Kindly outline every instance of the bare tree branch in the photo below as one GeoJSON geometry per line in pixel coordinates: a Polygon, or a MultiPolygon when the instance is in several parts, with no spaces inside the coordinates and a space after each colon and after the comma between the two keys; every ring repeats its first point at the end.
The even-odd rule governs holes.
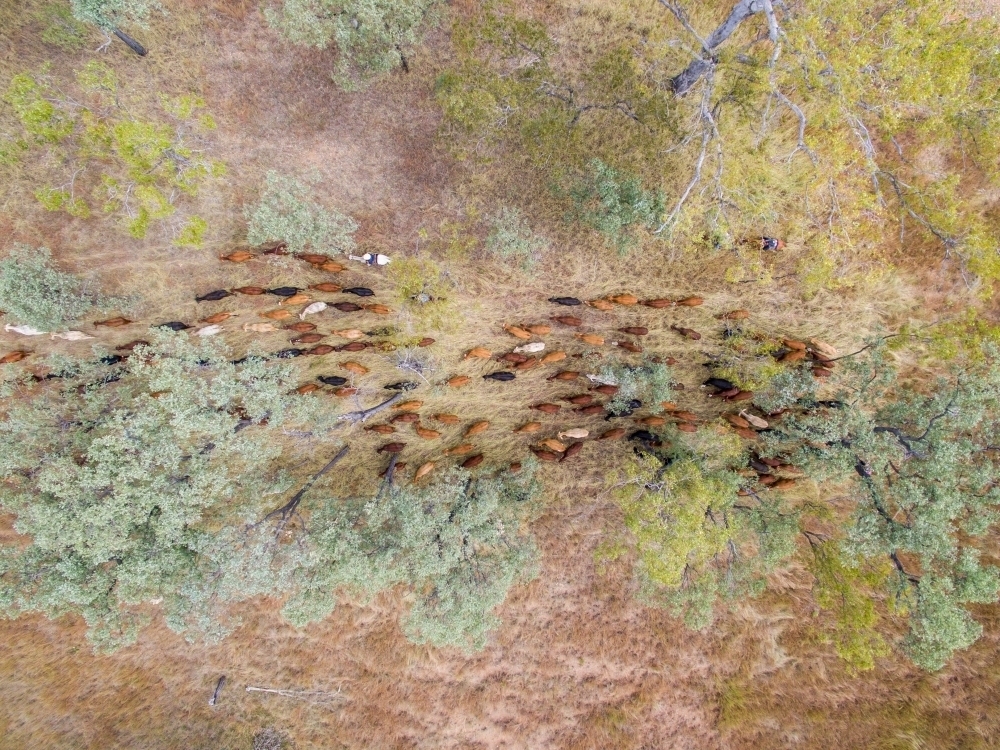
{"type": "Polygon", "coordinates": [[[275,531],[275,537],[279,535],[296,510],[303,497],[316,481],[336,465],[349,451],[350,446],[346,445],[318,472],[283,506],[272,511],[265,516],[265,521],[280,515],[281,519],[275,531]]]}
{"type": "Polygon", "coordinates": [[[342,415],[338,417],[338,421],[349,421],[353,424],[366,421],[371,416],[387,408],[401,398],[404,394],[401,392],[396,394],[389,399],[369,409],[351,412],[342,415]]]}

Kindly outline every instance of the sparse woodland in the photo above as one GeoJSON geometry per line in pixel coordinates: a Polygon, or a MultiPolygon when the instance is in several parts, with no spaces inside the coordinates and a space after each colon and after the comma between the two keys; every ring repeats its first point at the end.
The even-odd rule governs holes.
{"type": "Polygon", "coordinates": [[[993,0],[941,3],[877,0],[451,0],[30,0],[1,7],[0,120],[0,437],[0,748],[453,748],[988,748],[1000,745],[1000,546],[1000,210],[1000,34],[993,0]]]}

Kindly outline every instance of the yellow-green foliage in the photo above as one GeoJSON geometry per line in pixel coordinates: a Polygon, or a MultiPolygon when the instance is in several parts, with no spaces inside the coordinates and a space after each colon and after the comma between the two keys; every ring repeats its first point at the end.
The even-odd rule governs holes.
{"type": "Polygon", "coordinates": [[[891,571],[887,560],[880,565],[862,560],[848,560],[834,541],[813,542],[813,558],[809,566],[816,579],[814,594],[817,604],[823,609],[832,611],[835,617],[829,636],[837,653],[853,671],[872,670],[876,659],[889,655],[889,646],[876,629],[880,619],[873,600],[873,589],[884,584],[891,571]]]}
{"type": "Polygon", "coordinates": [[[654,496],[644,483],[644,472],[655,466],[655,459],[643,458],[630,461],[623,470],[623,476],[615,495],[625,517],[625,525],[634,536],[639,552],[640,574],[659,586],[679,587],[689,566],[700,568],[715,556],[721,554],[733,537],[733,530],[710,521],[710,510],[726,503],[727,495],[732,493],[731,486],[715,477],[705,475],[693,461],[686,461],[673,465],[663,474],[662,486],[654,496]]]}
{"type": "Polygon", "coordinates": [[[929,332],[929,344],[931,355],[941,359],[953,359],[963,356],[975,361],[981,361],[991,353],[991,348],[995,349],[1000,348],[1000,325],[985,318],[976,310],[968,309],[956,320],[943,323],[932,327],[929,332]]]}
{"type": "Polygon", "coordinates": [[[425,325],[438,330],[450,330],[459,324],[458,311],[453,302],[449,297],[452,287],[440,266],[429,258],[398,258],[388,267],[387,274],[396,287],[397,298],[402,306],[425,325]]]}
{"type": "Polygon", "coordinates": [[[722,352],[712,367],[712,376],[728,379],[735,385],[746,390],[761,390],[777,375],[789,367],[777,361],[772,355],[780,349],[780,343],[758,331],[744,327],[734,329],[733,334],[724,339],[722,352]]]}
{"type": "MultiPolygon", "coordinates": [[[[206,179],[223,175],[224,165],[199,156],[201,149],[196,150],[201,134],[215,126],[210,117],[197,114],[205,103],[196,96],[161,97],[163,116],[159,119],[137,119],[121,103],[122,91],[114,70],[102,63],[92,60],[76,73],[77,95],[86,105],[67,99],[56,88],[44,66],[37,74],[23,73],[13,77],[4,97],[22,125],[25,136],[21,142],[24,150],[36,152],[39,160],[53,159],[62,165],[63,173],[55,178],[64,184],[43,184],[34,191],[43,207],[85,219],[97,211],[116,216],[121,227],[136,239],[144,237],[152,224],[176,213],[179,195],[195,196],[206,179]]],[[[176,244],[192,246],[200,245],[206,228],[195,231],[201,220],[191,220],[176,244]]]]}

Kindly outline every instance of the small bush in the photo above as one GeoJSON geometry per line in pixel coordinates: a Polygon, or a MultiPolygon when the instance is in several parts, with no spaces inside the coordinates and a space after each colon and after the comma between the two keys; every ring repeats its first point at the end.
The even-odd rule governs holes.
{"type": "Polygon", "coordinates": [[[259,202],[248,214],[248,241],[254,245],[273,240],[280,240],[287,243],[291,251],[299,252],[308,248],[319,250],[333,248],[346,253],[355,248],[353,235],[358,229],[357,224],[349,217],[327,209],[316,201],[312,188],[304,182],[270,171],[266,176],[264,192],[259,202]]]}
{"type": "Polygon", "coordinates": [[[501,260],[517,262],[524,269],[531,268],[548,245],[547,240],[533,232],[522,215],[519,209],[504,206],[492,220],[492,228],[486,239],[485,248],[489,254],[501,260]]]}
{"type": "Polygon", "coordinates": [[[638,178],[619,172],[598,159],[593,159],[590,164],[591,173],[569,191],[574,204],[576,218],[598,230],[607,237],[623,255],[638,243],[637,229],[654,227],[665,211],[665,197],[661,191],[650,192],[644,190],[638,178]]]}
{"type": "Polygon", "coordinates": [[[54,268],[51,262],[51,254],[48,248],[17,245],[8,256],[0,260],[0,305],[14,321],[47,331],[55,330],[81,318],[93,309],[120,309],[127,301],[103,297],[87,290],[83,281],[77,277],[54,268]]]}

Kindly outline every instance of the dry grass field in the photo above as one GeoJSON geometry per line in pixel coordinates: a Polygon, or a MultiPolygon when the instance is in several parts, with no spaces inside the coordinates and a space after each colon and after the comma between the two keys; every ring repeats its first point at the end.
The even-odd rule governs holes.
{"type": "MultiPolygon", "coordinates": [[[[541,550],[540,575],[514,591],[498,612],[504,624],[481,653],[419,647],[406,640],[398,624],[405,596],[397,591],[365,604],[345,602],[325,621],[298,631],[279,618],[280,602],[256,601],[238,611],[243,624],[218,645],[189,644],[156,619],[134,645],[107,656],[91,652],[81,620],[32,617],[0,622],[0,750],[55,748],[241,749],[254,747],[254,736],[271,727],[293,748],[551,748],[719,750],[786,748],[983,749],[1000,746],[996,691],[1000,686],[1000,619],[984,607],[985,638],[934,676],[889,659],[862,677],[849,674],[818,634],[805,570],[776,575],[766,595],[722,614],[713,629],[697,634],[667,613],[638,603],[628,559],[597,570],[593,551],[603,536],[621,527],[621,512],[604,492],[604,473],[626,443],[587,443],[575,460],[541,467],[548,504],[531,529],[541,550]],[[207,703],[220,675],[228,677],[217,706],[207,703]]],[[[423,413],[449,412],[462,418],[438,440],[424,441],[400,424],[408,478],[423,461],[441,459],[472,421],[489,420],[492,427],[473,441],[493,468],[526,458],[530,440],[513,429],[532,418],[544,422],[543,438],[569,427],[606,430],[602,417],[543,416],[526,407],[582,391],[583,385],[546,380],[557,371],[639,359],[615,348],[588,346],[572,336],[579,331],[612,334],[621,326],[647,325],[646,353],[677,359],[678,403],[718,430],[720,407],[699,391],[705,355],[718,347],[721,312],[744,307],[771,334],[819,337],[852,352],[867,334],[948,312],[969,294],[949,267],[929,266],[917,247],[897,265],[909,274],[874,275],[864,284],[805,297],[796,275],[805,251],[795,227],[780,227],[791,240],[783,255],[701,259],[682,248],[617,257],[593,234],[570,230],[555,214],[540,229],[552,239],[551,249],[530,273],[501,264],[453,241],[456,230],[482,236],[481,207],[469,198],[482,174],[457,161],[439,137],[440,115],[431,93],[434,62],[448,55],[448,35],[435,31],[410,68],[365,91],[345,94],[329,79],[331,52],[303,51],[278,40],[250,0],[172,0],[141,37],[151,54],[140,60],[116,42],[103,54],[138,103],[155,92],[198,92],[219,124],[209,146],[229,171],[196,198],[199,213],[210,220],[209,241],[198,250],[173,247],[162,229],[134,241],[101,222],[46,212],[33,202],[29,175],[11,173],[0,198],[0,248],[19,241],[49,246],[61,265],[139,300],[128,315],[144,324],[176,319],[191,322],[223,310],[239,314],[224,324],[226,343],[237,353],[288,347],[289,331],[250,335],[241,328],[275,305],[258,296],[196,304],[195,295],[240,285],[305,286],[334,278],[293,259],[267,256],[242,264],[221,263],[217,256],[246,244],[244,213],[268,170],[315,174],[321,199],[359,221],[358,246],[383,251],[400,264],[416,256],[436,262],[447,301],[445,325],[437,329],[401,303],[392,272],[353,264],[335,282],[372,288],[393,315],[328,311],[312,319],[323,329],[397,326],[402,338],[434,337],[434,345],[416,351],[424,366],[423,413]],[[500,364],[461,356],[476,345],[500,354],[519,343],[501,325],[543,323],[563,311],[545,300],[556,294],[590,299],[623,291],[645,298],[701,295],[702,308],[583,310],[580,330],[553,325],[546,349],[568,352],[566,361],[529,370],[511,384],[482,380],[500,364]],[[732,268],[777,279],[727,283],[732,268]],[[690,342],[669,329],[675,323],[704,332],[702,341],[690,342]],[[472,376],[470,385],[452,390],[443,381],[460,374],[472,376]]],[[[386,438],[357,427],[292,441],[301,460],[292,470],[304,479],[347,443],[351,460],[316,487],[331,493],[370,492],[388,460],[374,451],[386,438]]],[[[102,39],[95,32],[83,51],[70,52],[39,42],[41,0],[24,0],[0,7],[0,80],[51,60],[54,73],[79,68],[102,39]]],[[[395,353],[365,352],[296,359],[303,384],[353,358],[370,369],[343,408],[364,408],[382,401],[384,383],[415,377],[397,366],[395,353]]],[[[99,342],[111,348],[141,336],[143,324],[99,333],[99,342]]],[[[90,344],[45,341],[36,350],[87,353],[90,344]]],[[[800,499],[824,498],[824,488],[806,481],[800,499]]],[[[563,11],[573,2],[537,3],[537,13],[563,11]]],[[[501,181],[481,192],[517,190],[501,181]]],[[[0,534],[13,537],[10,518],[2,520],[0,534]]]]}

